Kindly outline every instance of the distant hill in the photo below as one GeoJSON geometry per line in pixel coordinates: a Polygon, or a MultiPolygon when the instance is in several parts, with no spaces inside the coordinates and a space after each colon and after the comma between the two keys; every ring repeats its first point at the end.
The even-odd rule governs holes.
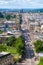
{"type": "Polygon", "coordinates": [[[31,13],[39,12],[43,12],[43,9],[23,9],[23,12],[33,12],[31,13]]]}
{"type": "Polygon", "coordinates": [[[0,12],[22,12],[20,13],[26,12],[30,12],[34,13],[39,12],[43,12],[43,8],[39,9],[0,9],[0,12]]]}

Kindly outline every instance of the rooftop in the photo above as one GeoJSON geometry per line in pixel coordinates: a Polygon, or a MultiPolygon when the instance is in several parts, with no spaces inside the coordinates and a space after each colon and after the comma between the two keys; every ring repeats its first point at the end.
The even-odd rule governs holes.
{"type": "Polygon", "coordinates": [[[15,21],[4,21],[4,23],[15,23],[15,21]]]}
{"type": "Polygon", "coordinates": [[[38,22],[31,22],[30,25],[33,25],[38,26],[38,22]]]}
{"type": "Polygon", "coordinates": [[[0,52],[0,58],[10,54],[11,53],[4,52],[0,52]]]}

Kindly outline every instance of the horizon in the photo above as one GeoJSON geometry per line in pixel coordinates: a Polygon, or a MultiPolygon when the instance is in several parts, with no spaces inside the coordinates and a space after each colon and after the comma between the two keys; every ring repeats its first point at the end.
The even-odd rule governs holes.
{"type": "Polygon", "coordinates": [[[43,9],[43,8],[0,8],[1,9],[6,9],[17,10],[23,10],[21,9],[27,10],[25,9],[30,10],[39,9],[43,9]]]}

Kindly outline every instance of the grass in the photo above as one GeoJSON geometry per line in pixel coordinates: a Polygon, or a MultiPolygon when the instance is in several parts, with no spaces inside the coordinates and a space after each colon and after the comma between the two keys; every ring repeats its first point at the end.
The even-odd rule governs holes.
{"type": "Polygon", "coordinates": [[[7,45],[7,50],[4,51],[9,52],[12,54],[17,54],[16,48],[8,46],[7,45]]]}
{"type": "Polygon", "coordinates": [[[16,48],[8,46],[7,45],[7,50],[4,51],[7,52],[11,52],[9,53],[13,54],[14,63],[15,62],[20,62],[22,58],[22,54],[21,56],[16,50],[16,48]]]}
{"type": "Polygon", "coordinates": [[[22,58],[22,55],[16,54],[14,56],[14,62],[20,62],[22,58]]]}
{"type": "Polygon", "coordinates": [[[21,61],[22,57],[25,52],[23,51],[25,51],[25,47],[24,40],[21,35],[19,38],[15,39],[15,37],[10,37],[9,40],[8,38],[4,44],[0,44],[0,51],[8,52],[12,54],[14,58],[14,62],[16,62],[21,61]]]}
{"type": "Polygon", "coordinates": [[[38,65],[43,65],[43,56],[42,58],[41,56],[40,61],[38,65]]]}

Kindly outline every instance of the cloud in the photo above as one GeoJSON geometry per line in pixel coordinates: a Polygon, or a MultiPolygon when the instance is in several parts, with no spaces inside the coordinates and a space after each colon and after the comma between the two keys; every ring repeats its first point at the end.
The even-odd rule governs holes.
{"type": "Polygon", "coordinates": [[[0,0],[0,8],[43,8],[43,0],[0,0]]]}

